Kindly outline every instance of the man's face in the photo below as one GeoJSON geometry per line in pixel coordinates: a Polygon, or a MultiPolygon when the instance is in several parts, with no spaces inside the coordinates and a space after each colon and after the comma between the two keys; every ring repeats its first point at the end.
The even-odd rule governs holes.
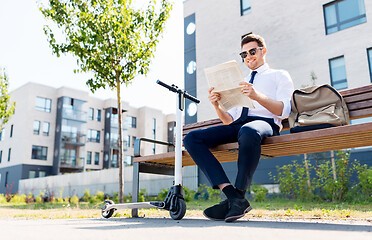
{"type": "Polygon", "coordinates": [[[242,50],[242,52],[246,51],[248,54],[247,53],[247,57],[244,58],[244,62],[249,69],[254,70],[258,68],[264,64],[265,62],[264,56],[265,56],[267,50],[265,49],[267,48],[259,49],[255,49],[259,47],[257,43],[258,42],[253,41],[243,45],[242,50]],[[249,54],[249,50],[254,49],[257,51],[256,52],[255,55],[253,55],[249,54]]]}

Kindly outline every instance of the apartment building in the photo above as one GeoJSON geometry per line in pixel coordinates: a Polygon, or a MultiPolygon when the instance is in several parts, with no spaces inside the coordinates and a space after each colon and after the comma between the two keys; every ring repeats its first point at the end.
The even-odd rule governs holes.
{"type": "MultiPolygon", "coordinates": [[[[218,1],[208,0],[184,0],[184,37],[185,41],[184,58],[185,89],[199,98],[201,102],[197,107],[191,102],[186,102],[186,123],[209,120],[218,117],[208,100],[208,86],[203,69],[235,59],[239,64],[244,76],[248,75],[250,71],[244,64],[239,55],[241,38],[247,34],[252,33],[258,34],[264,37],[268,48],[266,59],[271,68],[288,70],[292,78],[296,89],[311,85],[330,84],[339,90],[358,87],[372,83],[372,1],[364,0],[325,0],[299,1],[285,0],[281,1],[271,0],[222,0],[218,1]]],[[[276,171],[275,166],[289,163],[295,157],[267,160],[261,160],[254,181],[260,183],[271,183],[267,173],[276,171]]],[[[352,159],[356,158],[372,166],[371,149],[366,148],[352,150],[352,159]]],[[[235,163],[226,164],[228,171],[234,172],[235,163]]],[[[352,124],[372,120],[370,118],[353,121],[352,124]]]]}
{"type": "MultiPolygon", "coordinates": [[[[102,100],[91,96],[86,92],[64,87],[58,89],[34,83],[28,83],[10,93],[12,100],[16,102],[16,108],[15,113],[0,134],[0,193],[7,191],[17,192],[18,188],[18,180],[23,179],[36,178],[40,177],[93,170],[105,169],[118,167],[118,112],[116,100],[112,99],[102,100]]],[[[124,161],[125,165],[131,165],[133,160],[133,147],[135,138],[146,137],[161,140],[173,139],[174,114],[165,115],[159,110],[146,107],[136,108],[131,106],[126,102],[122,102],[123,110],[124,161]]],[[[141,155],[169,151],[166,146],[147,144],[142,144],[141,155]]]]}

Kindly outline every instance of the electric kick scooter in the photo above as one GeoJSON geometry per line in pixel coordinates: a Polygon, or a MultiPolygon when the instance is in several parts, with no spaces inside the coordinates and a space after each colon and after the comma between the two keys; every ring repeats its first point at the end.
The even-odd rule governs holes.
{"type": "Polygon", "coordinates": [[[111,200],[106,200],[102,208],[102,216],[105,218],[110,218],[116,210],[126,209],[149,208],[158,208],[168,210],[172,219],[179,220],[183,218],[186,212],[186,206],[185,201],[183,197],[182,178],[182,113],[184,109],[184,103],[186,98],[196,103],[200,102],[198,99],[192,96],[185,91],[180,89],[173,84],[170,86],[164,83],[157,79],[157,84],[158,84],[177,94],[177,103],[178,101],[176,112],[176,128],[175,133],[176,137],[175,146],[175,159],[174,186],[171,187],[164,201],[141,202],[133,203],[120,204],[116,204],[111,200]]]}

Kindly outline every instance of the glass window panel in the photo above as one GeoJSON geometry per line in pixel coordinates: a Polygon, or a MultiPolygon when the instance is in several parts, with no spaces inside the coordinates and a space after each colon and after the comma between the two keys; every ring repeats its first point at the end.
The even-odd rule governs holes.
{"type": "Polygon", "coordinates": [[[39,171],[39,177],[45,177],[46,176],[46,172],[44,171],[39,171]]]}
{"type": "Polygon", "coordinates": [[[336,9],[336,5],[334,4],[335,5],[331,5],[325,8],[325,14],[326,22],[327,26],[333,25],[337,23],[336,9]]]}
{"type": "MultiPolygon", "coordinates": [[[[0,164],[2,161],[2,152],[4,151],[0,151],[0,164]]],[[[0,179],[1,181],[1,177],[0,179]]]]}
{"type": "Polygon", "coordinates": [[[35,108],[38,110],[46,112],[50,112],[51,110],[51,99],[44,98],[40,97],[36,97],[35,108]]]}
{"type": "Polygon", "coordinates": [[[97,109],[96,120],[97,121],[101,121],[101,110],[99,109],[97,109]]]}
{"type": "Polygon", "coordinates": [[[88,119],[90,120],[94,120],[94,109],[93,108],[89,108],[89,114],[88,119]]]}
{"type": "Polygon", "coordinates": [[[324,5],[324,11],[326,26],[327,34],[328,34],[354,26],[366,22],[366,20],[364,0],[344,0],[340,1],[335,1],[330,4],[324,5]]]}
{"type": "Polygon", "coordinates": [[[33,132],[35,135],[39,135],[40,129],[40,121],[34,121],[33,126],[33,132]]]}
{"type": "Polygon", "coordinates": [[[43,160],[47,160],[47,147],[39,146],[34,146],[33,144],[32,149],[32,154],[31,158],[34,159],[43,160]]]}
{"type": "Polygon", "coordinates": [[[242,16],[245,15],[251,11],[251,0],[241,0],[241,14],[242,16]]]}
{"type": "Polygon", "coordinates": [[[30,180],[31,178],[35,178],[36,176],[36,171],[29,171],[29,176],[30,180]]]}
{"type": "Polygon", "coordinates": [[[363,0],[346,0],[338,2],[339,19],[341,22],[365,14],[365,10],[363,0]]]}
{"type": "Polygon", "coordinates": [[[369,68],[371,83],[372,81],[372,48],[371,48],[367,50],[368,58],[369,68]]]}
{"type": "Polygon", "coordinates": [[[43,125],[43,135],[45,136],[49,136],[49,132],[50,124],[49,122],[44,122],[43,125]]]}
{"type": "Polygon", "coordinates": [[[95,152],[95,163],[94,161],[95,165],[99,165],[99,153],[97,152],[95,152]]]}
{"type": "Polygon", "coordinates": [[[91,164],[92,162],[92,152],[88,151],[87,154],[87,164],[91,164]]]}
{"type": "Polygon", "coordinates": [[[337,89],[342,89],[347,88],[347,81],[345,65],[344,57],[340,57],[338,58],[332,59],[329,61],[331,74],[331,78],[332,86],[333,86],[337,89]]]}

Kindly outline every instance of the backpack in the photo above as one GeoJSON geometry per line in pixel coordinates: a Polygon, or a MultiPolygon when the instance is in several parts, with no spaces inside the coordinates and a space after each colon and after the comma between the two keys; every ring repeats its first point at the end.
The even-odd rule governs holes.
{"type": "Polygon", "coordinates": [[[291,103],[291,113],[288,119],[291,133],[299,132],[318,129],[336,126],[347,125],[349,124],[349,113],[345,101],[339,92],[331,86],[327,84],[324,85],[314,86],[296,90],[293,93],[291,103]]]}

